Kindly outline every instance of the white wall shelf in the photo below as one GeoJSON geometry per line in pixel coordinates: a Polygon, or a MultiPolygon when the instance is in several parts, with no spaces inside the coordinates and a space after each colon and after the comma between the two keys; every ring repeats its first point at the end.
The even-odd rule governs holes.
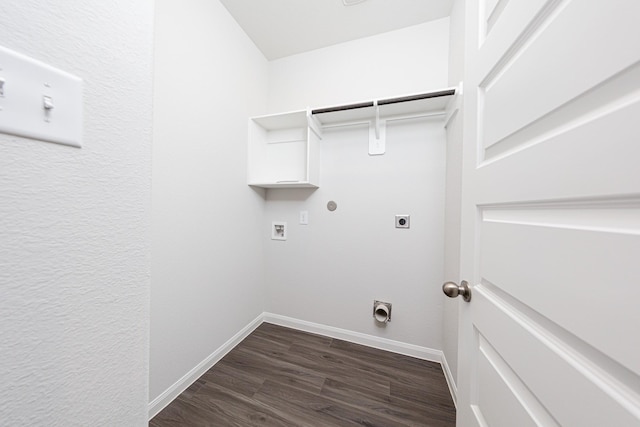
{"type": "Polygon", "coordinates": [[[319,188],[319,143],[322,133],[322,128],[348,125],[356,123],[370,123],[370,155],[384,154],[385,122],[389,120],[411,117],[435,115],[446,116],[446,109],[456,92],[456,87],[436,91],[354,104],[254,117],[249,120],[249,150],[248,185],[265,188],[319,188]]]}
{"type": "Polygon", "coordinates": [[[320,130],[314,123],[309,111],[302,111],[254,117],[249,120],[249,150],[248,185],[266,188],[317,188],[319,184],[319,150],[320,130]]]}

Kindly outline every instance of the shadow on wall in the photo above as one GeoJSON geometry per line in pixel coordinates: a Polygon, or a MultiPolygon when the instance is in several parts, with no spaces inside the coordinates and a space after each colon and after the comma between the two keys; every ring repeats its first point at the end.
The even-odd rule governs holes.
{"type": "Polygon", "coordinates": [[[270,201],[291,202],[300,201],[304,201],[310,198],[314,192],[318,190],[318,188],[310,188],[288,189],[266,189],[266,191],[262,192],[263,189],[258,187],[250,187],[270,201]]]}

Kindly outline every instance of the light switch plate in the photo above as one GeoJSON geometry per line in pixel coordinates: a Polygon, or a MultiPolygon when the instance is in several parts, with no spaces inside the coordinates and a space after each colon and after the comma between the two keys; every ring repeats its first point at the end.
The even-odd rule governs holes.
{"type": "Polygon", "coordinates": [[[0,96],[0,132],[30,138],[78,147],[82,145],[83,115],[82,101],[83,81],[78,77],[16,52],[0,46],[0,81],[2,81],[2,90],[0,96]]]}
{"type": "Polygon", "coordinates": [[[309,223],[309,212],[307,211],[300,211],[299,214],[299,224],[302,225],[308,225],[309,223]]]}

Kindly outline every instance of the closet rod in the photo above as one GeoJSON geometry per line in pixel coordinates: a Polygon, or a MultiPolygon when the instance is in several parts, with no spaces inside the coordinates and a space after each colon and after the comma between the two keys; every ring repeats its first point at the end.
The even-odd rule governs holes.
{"type": "Polygon", "coordinates": [[[362,103],[352,104],[347,105],[332,107],[318,109],[312,110],[311,114],[318,114],[332,112],[343,111],[355,109],[373,107],[375,103],[371,102],[366,102],[362,103]]]}
{"type": "MultiPolygon", "coordinates": [[[[403,97],[393,98],[378,101],[376,105],[386,105],[404,102],[415,101],[425,99],[455,95],[455,89],[449,89],[447,90],[439,91],[407,96],[403,97]]],[[[372,107],[376,104],[372,101],[368,102],[339,106],[311,110],[311,114],[318,114],[364,108],[372,107]]]]}
{"type": "Polygon", "coordinates": [[[378,101],[378,105],[385,105],[404,102],[414,101],[419,100],[439,97],[446,96],[450,96],[455,94],[455,89],[450,89],[448,90],[440,91],[408,96],[388,99],[378,101]]]}

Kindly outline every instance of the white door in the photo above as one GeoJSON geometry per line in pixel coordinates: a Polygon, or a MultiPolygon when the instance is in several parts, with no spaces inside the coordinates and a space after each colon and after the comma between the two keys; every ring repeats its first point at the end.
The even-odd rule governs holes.
{"type": "Polygon", "coordinates": [[[461,275],[471,283],[472,299],[468,304],[460,299],[460,345],[458,393],[458,426],[640,426],[640,0],[468,0],[466,6],[466,56],[464,88],[464,146],[461,275]]]}

